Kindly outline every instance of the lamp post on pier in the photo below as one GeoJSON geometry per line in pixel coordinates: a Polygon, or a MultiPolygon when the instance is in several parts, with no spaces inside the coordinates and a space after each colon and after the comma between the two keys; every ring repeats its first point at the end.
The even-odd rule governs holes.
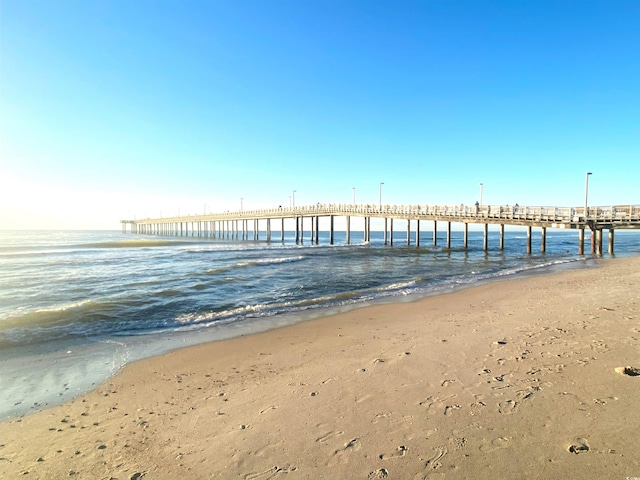
{"type": "Polygon", "coordinates": [[[584,218],[585,223],[588,219],[588,190],[589,176],[592,175],[592,172],[587,171],[585,177],[585,197],[584,218]]]}
{"type": "Polygon", "coordinates": [[[356,191],[355,187],[352,187],[353,195],[353,200],[352,202],[355,206],[355,189],[356,191]]]}
{"type": "Polygon", "coordinates": [[[293,190],[292,195],[292,207],[295,207],[295,196],[296,190],[293,190]]]}
{"type": "Polygon", "coordinates": [[[380,182],[379,185],[379,208],[381,212],[382,210],[381,206],[382,204],[382,185],[384,185],[384,182],[380,182]]]}
{"type": "Polygon", "coordinates": [[[480,190],[479,201],[480,206],[484,205],[483,204],[483,183],[479,183],[480,190]]]}
{"type": "Polygon", "coordinates": [[[245,199],[241,198],[240,201],[241,199],[241,206],[240,210],[242,213],[243,209],[243,200],[245,199]]]}

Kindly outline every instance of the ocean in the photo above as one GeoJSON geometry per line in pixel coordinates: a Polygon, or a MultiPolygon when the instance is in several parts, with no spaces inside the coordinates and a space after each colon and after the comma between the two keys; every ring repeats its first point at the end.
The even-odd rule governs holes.
{"type": "MultiPolygon", "coordinates": [[[[504,251],[498,249],[498,231],[490,231],[488,252],[482,251],[483,233],[470,230],[468,250],[462,247],[462,232],[452,232],[452,249],[445,249],[446,232],[439,233],[438,247],[432,247],[432,232],[421,232],[421,246],[406,245],[406,232],[396,232],[393,246],[384,245],[382,232],[372,232],[370,243],[363,242],[363,232],[352,232],[351,246],[345,243],[344,233],[336,233],[334,245],[329,245],[328,232],[320,232],[320,244],[312,245],[308,237],[296,245],[294,232],[287,232],[284,239],[270,242],[204,238],[144,236],[112,231],[0,231],[0,419],[10,418],[64,402],[99,385],[129,362],[184,346],[258,332],[378,302],[407,301],[492,280],[596,265],[601,260],[593,255],[577,256],[577,231],[547,230],[547,253],[539,253],[539,235],[534,229],[534,253],[526,255],[526,231],[506,231],[504,251]]],[[[616,232],[616,257],[640,254],[640,232],[616,232]]]]}

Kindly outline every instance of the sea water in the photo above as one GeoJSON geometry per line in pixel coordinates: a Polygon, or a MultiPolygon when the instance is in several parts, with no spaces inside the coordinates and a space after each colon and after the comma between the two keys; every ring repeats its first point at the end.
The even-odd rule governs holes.
{"type": "MultiPolygon", "coordinates": [[[[404,301],[496,279],[563,268],[586,267],[598,261],[597,257],[577,255],[577,231],[547,230],[546,253],[539,253],[539,238],[533,237],[534,253],[526,255],[526,231],[506,231],[504,250],[498,250],[499,232],[490,232],[488,252],[482,250],[483,232],[470,231],[468,249],[463,248],[463,232],[452,232],[451,249],[446,249],[446,232],[439,235],[437,247],[433,247],[432,232],[421,232],[420,247],[406,244],[406,233],[394,236],[394,246],[384,245],[382,232],[372,232],[371,242],[364,242],[362,232],[353,232],[350,246],[339,232],[331,246],[326,232],[321,232],[319,244],[312,244],[307,236],[297,244],[293,232],[286,232],[284,241],[254,241],[189,237],[165,237],[124,234],[118,231],[0,231],[0,419],[19,415],[61,402],[94,388],[129,362],[188,345],[253,333],[377,302],[404,301]]],[[[616,256],[640,254],[640,235],[635,232],[621,232],[616,234],[616,256]]]]}

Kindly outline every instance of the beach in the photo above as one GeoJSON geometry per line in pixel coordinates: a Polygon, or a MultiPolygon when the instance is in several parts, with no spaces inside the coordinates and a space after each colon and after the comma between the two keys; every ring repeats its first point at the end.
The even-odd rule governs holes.
{"type": "Polygon", "coordinates": [[[374,305],[261,333],[189,347],[130,364],[95,390],[61,405],[1,423],[0,469],[4,478],[168,479],[183,478],[417,479],[430,478],[640,478],[640,376],[635,375],[640,364],[640,257],[603,260],[597,268],[586,268],[524,278],[501,280],[411,302],[374,305]]]}

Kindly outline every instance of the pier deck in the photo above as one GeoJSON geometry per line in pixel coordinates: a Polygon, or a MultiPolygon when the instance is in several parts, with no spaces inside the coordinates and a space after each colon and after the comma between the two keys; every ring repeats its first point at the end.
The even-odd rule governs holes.
{"type": "Polygon", "coordinates": [[[580,255],[584,253],[584,230],[591,231],[591,252],[602,254],[602,230],[609,230],[609,254],[614,252],[614,229],[640,229],[640,205],[624,205],[588,207],[585,212],[585,207],[545,207],[486,205],[459,205],[449,206],[427,205],[367,205],[345,204],[318,204],[309,206],[228,212],[130,220],[121,220],[123,232],[144,234],[190,236],[205,236],[215,238],[236,238],[249,239],[249,231],[253,233],[253,240],[259,240],[259,221],[266,221],[267,240],[271,240],[271,220],[281,220],[281,236],[284,241],[284,219],[295,219],[296,241],[300,240],[305,218],[311,218],[311,237],[318,243],[319,217],[330,217],[330,242],[334,243],[334,217],[346,217],[346,243],[350,243],[350,217],[361,217],[365,219],[364,225],[365,241],[370,240],[370,218],[384,218],[384,244],[393,243],[393,220],[407,220],[407,243],[410,244],[411,220],[416,222],[416,246],[419,246],[420,221],[433,221],[433,242],[436,246],[437,222],[447,222],[447,247],[450,247],[451,223],[462,223],[464,227],[464,245],[466,249],[469,223],[483,224],[485,233],[483,249],[487,249],[488,224],[500,225],[500,249],[504,244],[504,225],[522,226],[528,229],[528,242],[527,251],[531,254],[531,231],[534,227],[543,229],[541,251],[545,249],[546,228],[577,229],[579,234],[578,250],[580,255]],[[249,229],[249,222],[253,222],[253,227],[249,229]]]}

